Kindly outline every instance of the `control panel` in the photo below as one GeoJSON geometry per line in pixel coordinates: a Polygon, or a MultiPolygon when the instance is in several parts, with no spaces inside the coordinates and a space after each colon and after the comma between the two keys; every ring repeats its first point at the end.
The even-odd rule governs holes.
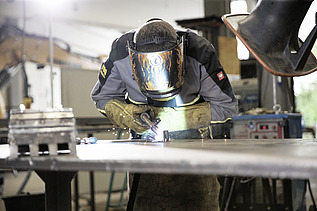
{"type": "Polygon", "coordinates": [[[301,116],[297,114],[281,114],[277,115],[271,114],[266,114],[262,115],[246,115],[238,116],[233,119],[233,126],[231,130],[231,138],[236,139],[272,139],[295,138],[300,138],[302,133],[301,124],[301,116]]]}
{"type": "Polygon", "coordinates": [[[284,130],[282,122],[278,121],[264,120],[248,120],[250,121],[246,121],[236,122],[238,123],[234,125],[233,131],[232,138],[239,139],[278,139],[283,138],[284,130]]]}

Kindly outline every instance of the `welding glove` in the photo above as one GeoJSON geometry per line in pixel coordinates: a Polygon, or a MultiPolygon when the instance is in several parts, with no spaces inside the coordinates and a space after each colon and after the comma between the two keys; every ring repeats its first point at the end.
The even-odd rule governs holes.
{"type": "Polygon", "coordinates": [[[148,106],[144,105],[140,105],[128,104],[122,101],[115,99],[113,99],[106,103],[105,109],[105,113],[106,115],[113,124],[118,126],[122,128],[129,128],[133,130],[138,133],[142,133],[149,129],[149,127],[140,120],[140,114],[144,112],[150,112],[150,110],[148,106]]]}
{"type": "Polygon", "coordinates": [[[161,130],[176,131],[191,129],[197,129],[201,128],[208,127],[211,121],[211,108],[209,102],[205,102],[197,104],[188,106],[178,107],[151,107],[155,117],[162,119],[158,126],[161,130]]]}

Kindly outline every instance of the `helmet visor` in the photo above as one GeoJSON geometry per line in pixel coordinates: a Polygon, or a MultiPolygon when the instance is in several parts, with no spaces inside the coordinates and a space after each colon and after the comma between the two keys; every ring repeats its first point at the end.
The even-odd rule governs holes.
{"type": "Polygon", "coordinates": [[[184,82],[183,53],[183,39],[180,39],[174,47],[169,50],[156,52],[138,52],[129,45],[129,50],[133,72],[136,81],[139,86],[142,93],[146,96],[153,99],[160,100],[168,100],[174,97],[179,93],[184,82]]]}

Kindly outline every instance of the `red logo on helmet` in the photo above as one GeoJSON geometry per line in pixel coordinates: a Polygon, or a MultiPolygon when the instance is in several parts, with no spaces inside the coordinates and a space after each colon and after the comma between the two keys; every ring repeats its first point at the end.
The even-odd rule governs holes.
{"type": "Polygon", "coordinates": [[[219,80],[222,81],[220,80],[224,79],[225,76],[224,75],[222,71],[220,71],[217,75],[219,80]]]}

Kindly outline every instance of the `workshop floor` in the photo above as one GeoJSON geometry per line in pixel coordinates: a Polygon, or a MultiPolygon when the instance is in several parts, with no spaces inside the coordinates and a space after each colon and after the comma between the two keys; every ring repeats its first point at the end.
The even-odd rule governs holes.
{"type": "MultiPolygon", "coordinates": [[[[95,211],[105,211],[106,209],[107,199],[108,195],[105,193],[96,193],[95,196],[95,211]]],[[[89,204],[89,196],[88,194],[86,195],[82,195],[79,201],[79,211],[91,211],[91,207],[89,204]]],[[[111,194],[111,205],[117,205],[119,204],[120,194],[119,192],[116,192],[111,194]]],[[[125,207],[122,208],[118,207],[111,207],[110,206],[109,211],[121,211],[125,210],[125,207]]],[[[126,204],[127,202],[127,194],[125,191],[124,195],[123,200],[122,202],[126,204]]],[[[73,203],[73,209],[71,210],[75,210],[75,207],[73,203]]]]}
{"type": "MultiPolygon", "coordinates": [[[[312,189],[312,193],[314,197],[315,202],[317,202],[317,179],[310,179],[311,189],[312,189]]],[[[308,211],[310,209],[308,208],[312,205],[313,205],[312,197],[310,196],[309,191],[310,190],[307,190],[306,195],[306,206],[308,211]]]]}
{"type": "MultiPolygon", "coordinates": [[[[106,205],[107,194],[103,193],[97,193],[95,196],[95,211],[105,211],[106,205]]],[[[80,203],[80,207],[79,211],[91,211],[91,209],[88,200],[86,200],[82,198],[79,202],[80,203]]],[[[317,179],[311,179],[310,181],[313,195],[316,201],[317,199],[317,179]]],[[[306,194],[306,205],[307,209],[305,210],[309,211],[309,207],[313,204],[308,188],[306,194]]],[[[120,193],[112,193],[111,198],[111,204],[118,204],[120,196],[120,193]]],[[[109,211],[124,211],[126,207],[121,208],[119,207],[115,207],[113,208],[109,208],[109,211]]],[[[127,193],[125,193],[123,202],[127,202],[127,193]]],[[[89,199],[89,195],[85,196],[82,197],[89,199]]]]}
{"type": "MultiPolygon", "coordinates": [[[[105,211],[106,204],[107,194],[103,193],[97,193],[95,196],[95,210],[98,211],[105,211]]],[[[317,200],[317,179],[312,179],[310,180],[312,192],[314,197],[315,197],[315,200],[317,200]]],[[[91,211],[89,204],[88,206],[88,201],[82,199],[80,202],[81,205],[80,210],[81,211],[91,211]]],[[[306,194],[306,210],[309,211],[309,207],[313,204],[308,188],[306,194]]],[[[112,193],[111,198],[111,204],[118,204],[120,193],[112,193]]],[[[126,209],[124,208],[117,207],[115,208],[109,208],[109,211],[123,211],[126,209]]],[[[127,202],[127,193],[125,193],[123,202],[127,202]]]]}
{"type": "MultiPolygon", "coordinates": [[[[107,197],[108,197],[106,193],[99,193],[95,194],[95,211],[105,211],[106,209],[107,197]]],[[[88,200],[88,194],[86,199],[85,195],[84,197],[79,200],[79,211],[90,211],[92,210],[88,200]]],[[[111,201],[111,205],[115,205],[119,204],[120,193],[112,193],[111,201]]],[[[125,209],[125,207],[122,208],[118,207],[111,207],[107,210],[110,211],[124,211],[125,209]]],[[[0,199],[0,211],[8,211],[5,207],[4,201],[0,199]]],[[[75,206],[73,202],[72,205],[72,210],[75,210],[75,206]]],[[[123,200],[123,202],[127,202],[127,198],[125,196],[125,200],[123,200]]]]}
{"type": "MultiPolygon", "coordinates": [[[[0,178],[2,177],[4,181],[5,186],[3,188],[0,184],[0,211],[7,211],[3,200],[1,197],[1,193],[3,197],[14,196],[16,195],[18,190],[26,177],[27,172],[23,171],[14,173],[12,171],[2,172],[0,170],[0,178]]],[[[106,193],[108,185],[105,183],[109,181],[109,179],[105,174],[97,173],[94,176],[96,184],[95,191],[95,211],[105,211],[108,197],[107,193],[106,193]],[[104,178],[101,182],[99,178],[104,178]]],[[[79,211],[92,211],[89,203],[90,197],[89,190],[89,186],[87,181],[89,181],[88,177],[88,173],[84,173],[80,174],[81,181],[80,186],[81,194],[80,192],[79,207],[79,211]]],[[[24,192],[32,194],[36,194],[43,193],[45,188],[44,184],[40,178],[33,172],[30,177],[25,188],[24,187],[24,192]]],[[[111,193],[111,204],[114,205],[119,204],[120,195],[120,191],[111,193]]],[[[123,196],[122,202],[126,204],[128,199],[126,191],[123,196]]],[[[110,208],[109,211],[121,211],[126,209],[114,208],[110,208]]],[[[120,185],[122,184],[120,176],[116,177],[114,183],[117,178],[120,185]]],[[[76,210],[73,202],[73,209],[71,210],[76,210]]],[[[118,187],[115,188],[119,190],[118,187]]]]}
{"type": "MultiPolygon", "coordinates": [[[[108,196],[106,192],[99,192],[95,194],[95,211],[105,211],[106,207],[107,199],[108,196]]],[[[21,183],[21,181],[16,181],[19,179],[14,176],[10,176],[12,177],[5,177],[6,184],[11,188],[9,189],[13,189],[12,193],[11,193],[7,187],[6,191],[7,195],[12,195],[16,190],[21,183]]],[[[90,195],[88,194],[83,194],[80,196],[79,205],[79,211],[91,211],[91,208],[89,203],[90,195]]],[[[40,190],[40,191],[44,189],[44,185],[39,185],[40,181],[35,177],[32,177],[27,188],[30,192],[35,191],[33,192],[40,190]]],[[[313,195],[316,201],[317,199],[317,179],[310,179],[313,195]]],[[[118,202],[120,198],[120,192],[113,192],[111,195],[111,204],[118,204],[118,202]]],[[[313,204],[311,197],[308,190],[307,189],[306,198],[306,203],[307,211],[311,205],[313,204]]],[[[117,207],[113,208],[109,208],[109,211],[122,211],[126,209],[124,208],[117,207]]],[[[0,211],[5,211],[3,200],[0,200],[0,211]]],[[[123,198],[123,202],[127,203],[127,201],[128,197],[126,191],[123,198]]],[[[73,203],[73,211],[75,207],[73,203]]]]}

